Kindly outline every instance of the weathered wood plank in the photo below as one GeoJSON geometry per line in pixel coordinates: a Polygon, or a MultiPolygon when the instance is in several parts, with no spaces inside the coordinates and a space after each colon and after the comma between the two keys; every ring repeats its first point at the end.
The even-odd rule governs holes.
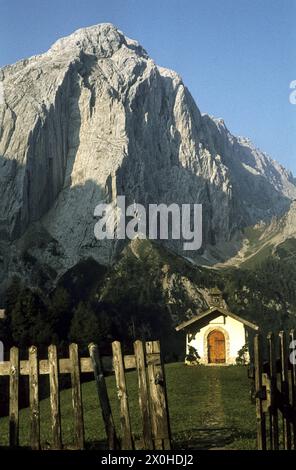
{"type": "Polygon", "coordinates": [[[30,440],[32,449],[37,450],[40,448],[40,422],[39,399],[39,387],[38,366],[37,349],[34,345],[29,348],[29,388],[30,410],[30,440]]]}
{"type": "Polygon", "coordinates": [[[39,360],[39,375],[45,375],[49,374],[49,362],[46,358],[45,360],[41,359],[43,360],[39,360]]]}
{"type": "Polygon", "coordinates": [[[124,366],[125,370],[134,369],[136,368],[136,364],[135,357],[134,355],[124,355],[123,360],[124,362],[124,366]]]}
{"type": "Polygon", "coordinates": [[[24,375],[28,376],[29,374],[29,361],[27,360],[21,360],[20,363],[20,375],[24,375]]]}
{"type": "MultiPolygon", "coordinates": [[[[71,363],[69,358],[60,358],[59,361],[59,374],[71,374],[71,363]]],[[[80,369],[81,373],[93,373],[93,368],[91,359],[86,357],[87,358],[80,358],[80,369]]],[[[134,355],[128,355],[124,357],[124,364],[125,370],[136,369],[136,360],[134,355]]],[[[39,362],[39,375],[49,375],[49,363],[47,359],[40,359],[39,362]]],[[[147,354],[146,357],[146,365],[153,364],[160,365],[160,359],[158,354],[147,354]]],[[[0,376],[10,376],[10,362],[6,361],[0,364],[0,376]]],[[[29,365],[28,360],[20,360],[20,375],[25,376],[29,375],[29,365]]],[[[112,362],[112,357],[104,356],[101,360],[107,364],[112,362]]],[[[112,365],[105,367],[109,371],[113,371],[112,365]]]]}
{"type": "Polygon", "coordinates": [[[71,359],[67,358],[62,358],[60,359],[59,360],[59,370],[61,374],[66,373],[70,373],[71,375],[72,369],[72,364],[71,359]]]}
{"type": "Polygon", "coordinates": [[[142,420],[143,434],[143,438],[144,448],[148,450],[153,450],[153,441],[152,437],[150,416],[148,388],[146,370],[145,354],[144,347],[142,341],[134,341],[134,347],[137,370],[138,377],[139,397],[139,403],[142,420]]]}
{"type": "Polygon", "coordinates": [[[279,333],[280,345],[280,350],[281,372],[281,390],[283,401],[283,410],[282,414],[283,422],[283,430],[284,450],[291,450],[291,429],[289,417],[289,392],[288,369],[288,355],[286,339],[286,334],[283,330],[279,333]]]}
{"type": "Polygon", "coordinates": [[[127,450],[133,449],[133,444],[129,410],[128,397],[125,376],[124,362],[123,359],[120,342],[116,341],[112,343],[113,359],[113,365],[115,373],[118,395],[120,402],[120,416],[122,435],[122,449],[127,450]]]}
{"type": "Polygon", "coordinates": [[[13,346],[10,350],[10,374],[9,397],[9,444],[12,448],[18,446],[19,442],[19,349],[13,346]]]}
{"type": "Polygon", "coordinates": [[[161,365],[151,364],[147,367],[149,383],[150,401],[151,406],[150,411],[152,430],[154,441],[154,445],[155,449],[163,450],[163,449],[167,450],[171,448],[171,442],[168,411],[167,402],[164,369],[161,359],[160,352],[160,346],[159,341],[146,342],[146,352],[149,354],[159,354],[161,365]]]}
{"type": "MultiPolygon", "coordinates": [[[[124,364],[125,370],[134,369],[138,368],[137,367],[135,355],[125,355],[124,358],[124,364]]],[[[160,365],[160,355],[157,353],[149,353],[151,354],[146,354],[146,364],[149,365],[151,364],[160,365]]]]}
{"type": "Polygon", "coordinates": [[[94,372],[93,367],[92,361],[90,357],[85,357],[87,358],[81,358],[80,361],[80,367],[81,373],[92,373],[94,372]]]}
{"type": "Polygon", "coordinates": [[[273,333],[269,333],[268,338],[267,336],[268,343],[269,363],[270,369],[269,373],[270,377],[270,383],[271,401],[269,411],[270,427],[269,425],[270,437],[270,444],[271,450],[279,450],[279,439],[278,420],[277,401],[276,403],[277,393],[277,373],[276,358],[274,337],[273,333]]]}
{"type": "Polygon", "coordinates": [[[266,450],[266,428],[265,415],[263,411],[262,396],[262,339],[260,334],[257,334],[254,339],[254,353],[255,375],[255,380],[256,402],[256,411],[257,433],[257,446],[258,450],[266,450]]]}
{"type": "Polygon", "coordinates": [[[80,365],[78,353],[78,348],[77,344],[72,343],[69,347],[69,354],[71,365],[71,374],[72,396],[72,402],[74,417],[74,432],[75,444],[78,449],[84,449],[84,425],[83,416],[82,397],[81,393],[80,370],[80,365]]]}
{"type": "Polygon", "coordinates": [[[109,450],[115,450],[119,448],[119,444],[117,438],[110,404],[102,365],[101,358],[99,352],[98,346],[92,343],[88,347],[92,364],[100,405],[106,433],[108,441],[108,446],[109,450]]]}
{"type": "Polygon", "coordinates": [[[52,440],[52,448],[58,450],[62,449],[61,422],[60,406],[59,383],[59,375],[58,364],[57,349],[55,345],[48,346],[48,354],[49,376],[50,396],[51,418],[52,440]]]}
{"type": "Polygon", "coordinates": [[[9,376],[10,374],[10,361],[2,361],[4,362],[0,363],[0,376],[9,376]]]}

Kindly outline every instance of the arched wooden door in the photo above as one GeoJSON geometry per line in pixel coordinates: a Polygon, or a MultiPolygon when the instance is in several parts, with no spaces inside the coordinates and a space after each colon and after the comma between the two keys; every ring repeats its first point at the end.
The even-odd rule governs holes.
{"type": "Polygon", "coordinates": [[[215,363],[217,364],[226,362],[225,338],[224,334],[221,331],[217,330],[214,330],[209,333],[207,340],[208,342],[208,362],[211,363],[215,363]]]}

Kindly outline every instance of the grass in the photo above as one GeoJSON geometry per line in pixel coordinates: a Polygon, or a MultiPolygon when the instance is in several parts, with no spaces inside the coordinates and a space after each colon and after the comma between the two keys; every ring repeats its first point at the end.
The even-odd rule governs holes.
{"type": "MultiPolygon", "coordinates": [[[[256,431],[255,408],[250,400],[249,381],[246,368],[237,366],[223,367],[209,367],[203,366],[189,367],[181,363],[166,365],[166,376],[170,418],[174,448],[208,449],[214,447],[229,449],[255,449],[256,431]]],[[[104,446],[105,435],[94,381],[82,384],[82,391],[84,410],[86,445],[91,448],[104,446]]],[[[141,421],[139,412],[137,390],[137,377],[135,372],[128,372],[127,377],[127,383],[129,395],[129,402],[133,433],[137,439],[141,434],[141,421]]],[[[62,428],[64,445],[70,446],[72,442],[73,430],[72,423],[71,390],[63,390],[61,394],[62,428]]],[[[51,436],[50,431],[50,418],[49,399],[43,399],[40,404],[41,422],[41,441],[44,447],[50,447],[51,436]]],[[[119,409],[114,377],[110,375],[107,379],[107,386],[116,427],[120,430],[119,409]]],[[[20,411],[20,443],[23,447],[28,445],[29,425],[29,417],[28,408],[20,411]]],[[[0,445],[8,445],[8,418],[0,418],[0,445]]]]}

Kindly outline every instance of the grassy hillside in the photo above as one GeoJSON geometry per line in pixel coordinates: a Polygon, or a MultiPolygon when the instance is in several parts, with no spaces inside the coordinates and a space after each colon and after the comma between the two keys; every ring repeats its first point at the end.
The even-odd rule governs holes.
{"type": "MultiPolygon", "coordinates": [[[[166,365],[166,374],[170,417],[174,448],[180,448],[205,449],[213,447],[235,449],[254,449],[256,444],[256,430],[255,407],[250,400],[250,382],[247,376],[246,368],[237,366],[223,367],[188,367],[181,363],[166,365]]],[[[82,389],[87,447],[104,447],[105,435],[94,382],[84,383],[82,389]]],[[[134,435],[138,440],[141,433],[141,422],[139,412],[137,390],[137,378],[135,372],[129,372],[127,376],[130,409],[132,420],[132,427],[134,435]]],[[[70,390],[63,390],[61,394],[62,422],[63,440],[66,447],[71,445],[73,432],[72,421],[71,398],[70,390]]],[[[51,447],[49,400],[45,399],[41,403],[41,439],[44,446],[51,447]]],[[[120,429],[118,400],[116,390],[114,377],[110,375],[107,379],[107,386],[117,430],[120,429]]],[[[23,409],[20,414],[20,445],[28,445],[29,425],[29,418],[28,409],[23,409]]],[[[3,417],[0,421],[0,445],[7,445],[8,425],[8,419],[3,417]]]]}

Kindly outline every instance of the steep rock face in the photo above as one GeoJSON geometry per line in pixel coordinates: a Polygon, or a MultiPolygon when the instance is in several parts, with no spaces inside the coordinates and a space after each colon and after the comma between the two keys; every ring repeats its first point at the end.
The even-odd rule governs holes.
{"type": "MultiPolygon", "coordinates": [[[[118,195],[126,195],[129,202],[147,203],[203,203],[204,256],[222,258],[228,256],[228,250],[236,249],[235,239],[239,241],[242,228],[287,212],[292,199],[296,198],[296,188],[291,174],[251,145],[249,141],[232,136],[223,122],[201,114],[181,79],[176,73],[157,66],[138,43],[127,38],[111,24],[104,24],[76,31],[71,35],[56,42],[49,51],[0,70],[0,77],[4,91],[4,102],[0,107],[0,283],[16,271],[37,284],[41,280],[33,278],[38,270],[42,271],[42,282],[51,282],[80,260],[91,256],[102,264],[110,263],[116,250],[121,249],[115,242],[107,241],[98,242],[94,237],[94,208],[101,200],[112,201],[118,195]]],[[[174,250],[181,251],[181,242],[174,241],[167,244],[174,250]]]]}

